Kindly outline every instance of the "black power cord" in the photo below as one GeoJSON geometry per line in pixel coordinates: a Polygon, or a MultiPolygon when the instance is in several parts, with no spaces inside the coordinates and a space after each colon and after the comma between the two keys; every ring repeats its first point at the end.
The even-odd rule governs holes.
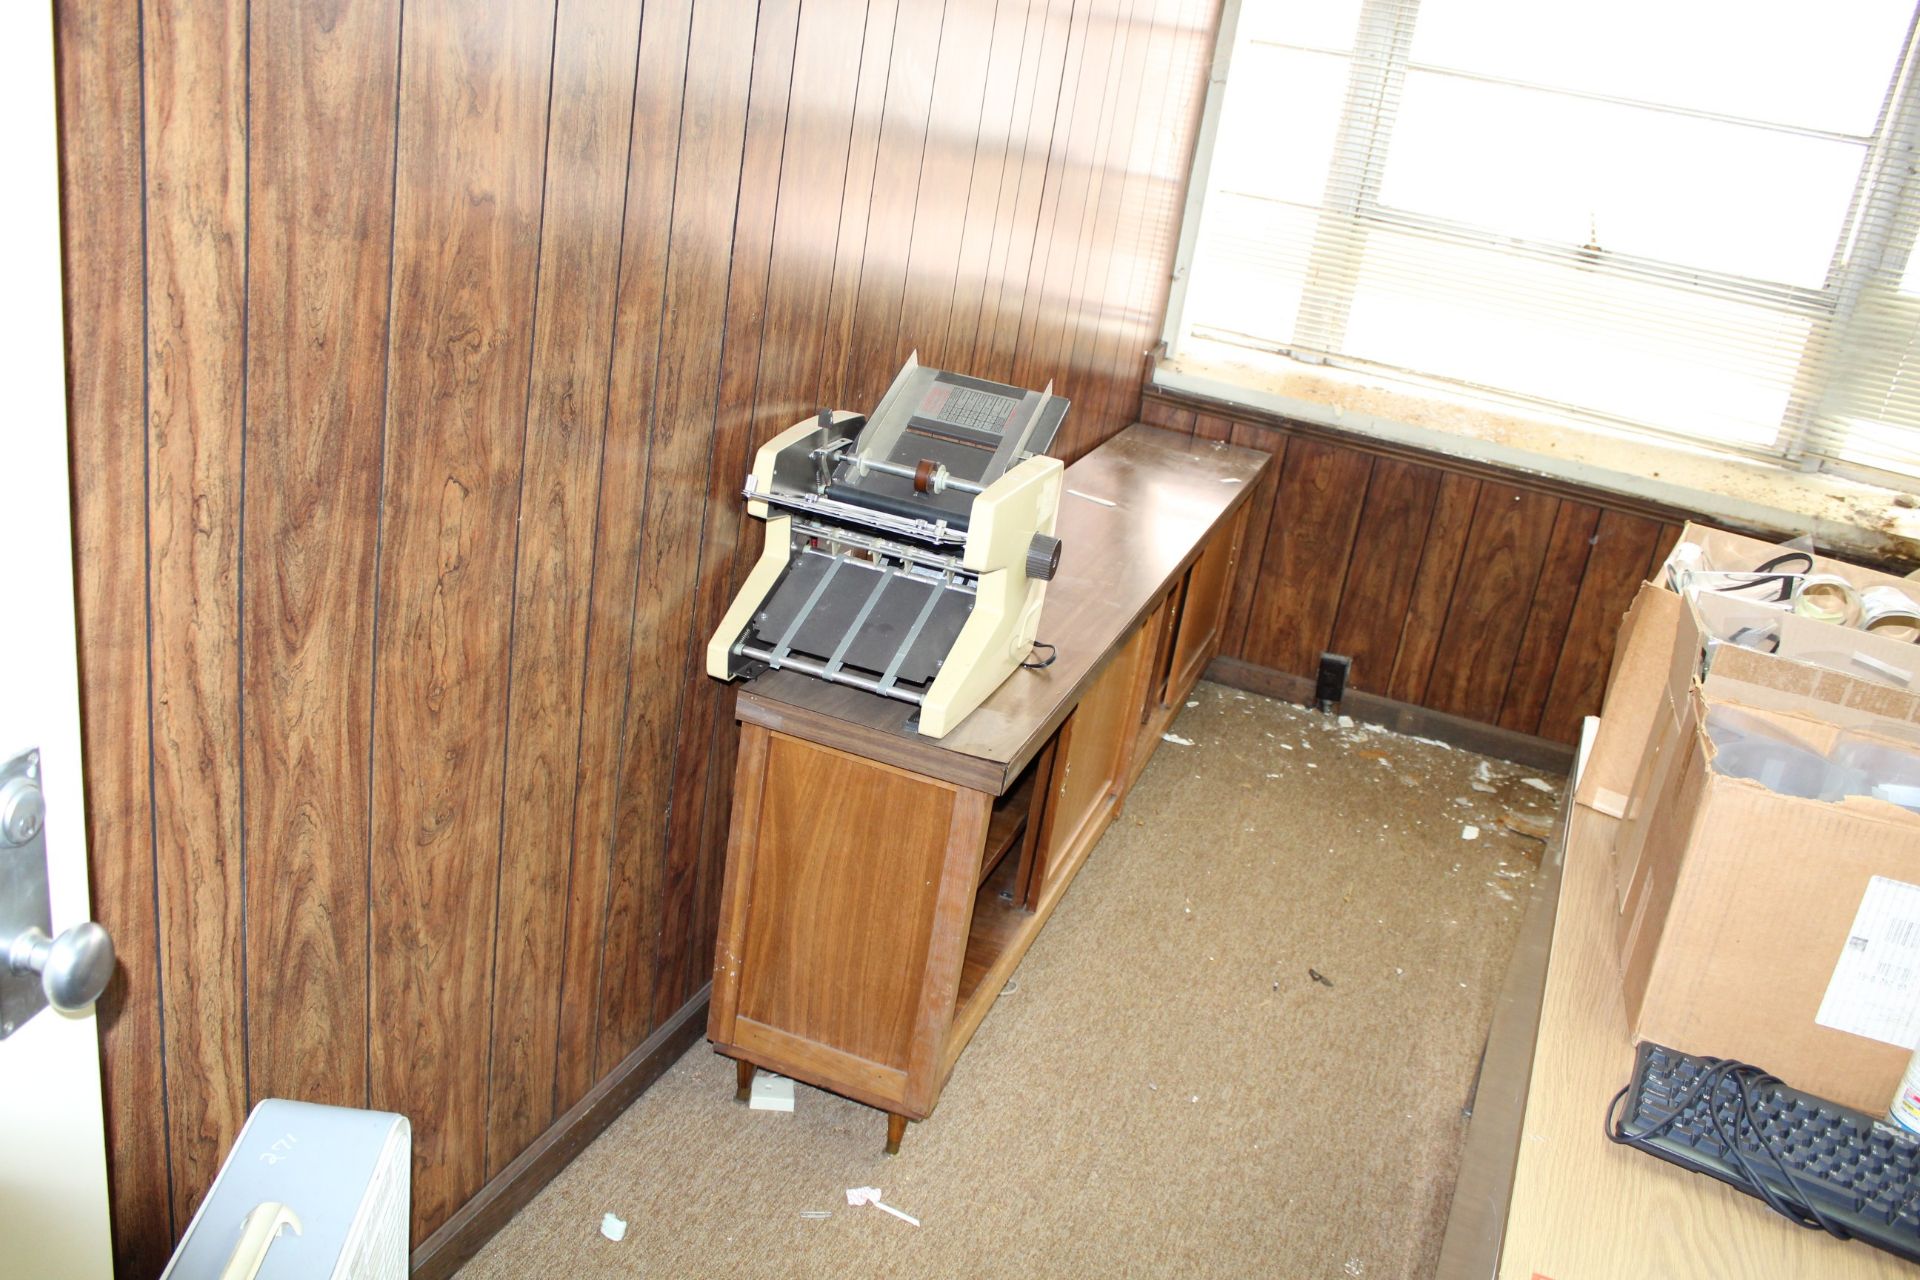
{"type": "Polygon", "coordinates": [[[1039,661],[1027,660],[1022,661],[1020,665],[1023,669],[1034,670],[1042,670],[1053,665],[1057,657],[1057,649],[1051,644],[1035,641],[1032,648],[1036,650],[1045,648],[1048,652],[1045,658],[1039,661]]]}
{"type": "Polygon", "coordinates": [[[1771,595],[1761,595],[1760,599],[1778,603],[1792,600],[1795,578],[1813,572],[1814,560],[1812,554],[1802,551],[1789,551],[1764,562],[1749,574],[1727,575],[1744,577],[1745,581],[1719,588],[1723,593],[1745,592],[1775,583],[1775,588],[1771,595]],[[1800,563],[1798,568],[1786,567],[1796,562],[1800,563]]]}

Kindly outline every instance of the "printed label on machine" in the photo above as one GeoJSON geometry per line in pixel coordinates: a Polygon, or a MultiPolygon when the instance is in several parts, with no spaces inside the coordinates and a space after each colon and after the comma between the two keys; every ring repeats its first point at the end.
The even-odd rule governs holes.
{"type": "Polygon", "coordinates": [[[1815,1019],[1819,1025],[1912,1049],[1920,1045],[1920,886],[1875,875],[1866,889],[1815,1019]]]}

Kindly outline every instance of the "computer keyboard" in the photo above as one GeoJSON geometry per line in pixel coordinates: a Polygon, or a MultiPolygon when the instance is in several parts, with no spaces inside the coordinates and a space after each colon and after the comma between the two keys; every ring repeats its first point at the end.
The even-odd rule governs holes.
{"type": "Polygon", "coordinates": [[[1865,1242],[1911,1261],[1920,1262],[1920,1140],[1868,1115],[1794,1089],[1755,1067],[1734,1061],[1690,1055],[1644,1041],[1638,1047],[1633,1079],[1608,1108],[1608,1137],[1694,1171],[1705,1173],[1760,1199],[1800,1225],[1865,1242]]]}

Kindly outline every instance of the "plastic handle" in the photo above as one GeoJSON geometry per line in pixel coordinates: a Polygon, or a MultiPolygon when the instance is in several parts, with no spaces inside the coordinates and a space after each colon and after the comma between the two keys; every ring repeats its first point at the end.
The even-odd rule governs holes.
{"type": "Polygon", "coordinates": [[[254,1280],[266,1259],[268,1251],[279,1236],[283,1227],[290,1227],[295,1235],[302,1235],[302,1225],[299,1218],[289,1206],[278,1202],[263,1202],[250,1211],[243,1221],[240,1238],[221,1273],[218,1280],[254,1280]]]}

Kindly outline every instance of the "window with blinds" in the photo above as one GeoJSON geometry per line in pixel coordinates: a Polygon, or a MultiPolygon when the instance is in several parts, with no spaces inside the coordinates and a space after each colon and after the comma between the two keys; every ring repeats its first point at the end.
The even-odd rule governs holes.
{"type": "Polygon", "coordinates": [[[1842,0],[1819,6],[1712,0],[1629,0],[1579,7],[1526,0],[1243,0],[1229,5],[1225,86],[1188,217],[1199,222],[1166,336],[1176,355],[1210,342],[1465,390],[1605,428],[1674,437],[1805,468],[1836,466],[1920,477],[1920,268],[1912,252],[1920,219],[1920,106],[1912,0],[1842,0]]]}

